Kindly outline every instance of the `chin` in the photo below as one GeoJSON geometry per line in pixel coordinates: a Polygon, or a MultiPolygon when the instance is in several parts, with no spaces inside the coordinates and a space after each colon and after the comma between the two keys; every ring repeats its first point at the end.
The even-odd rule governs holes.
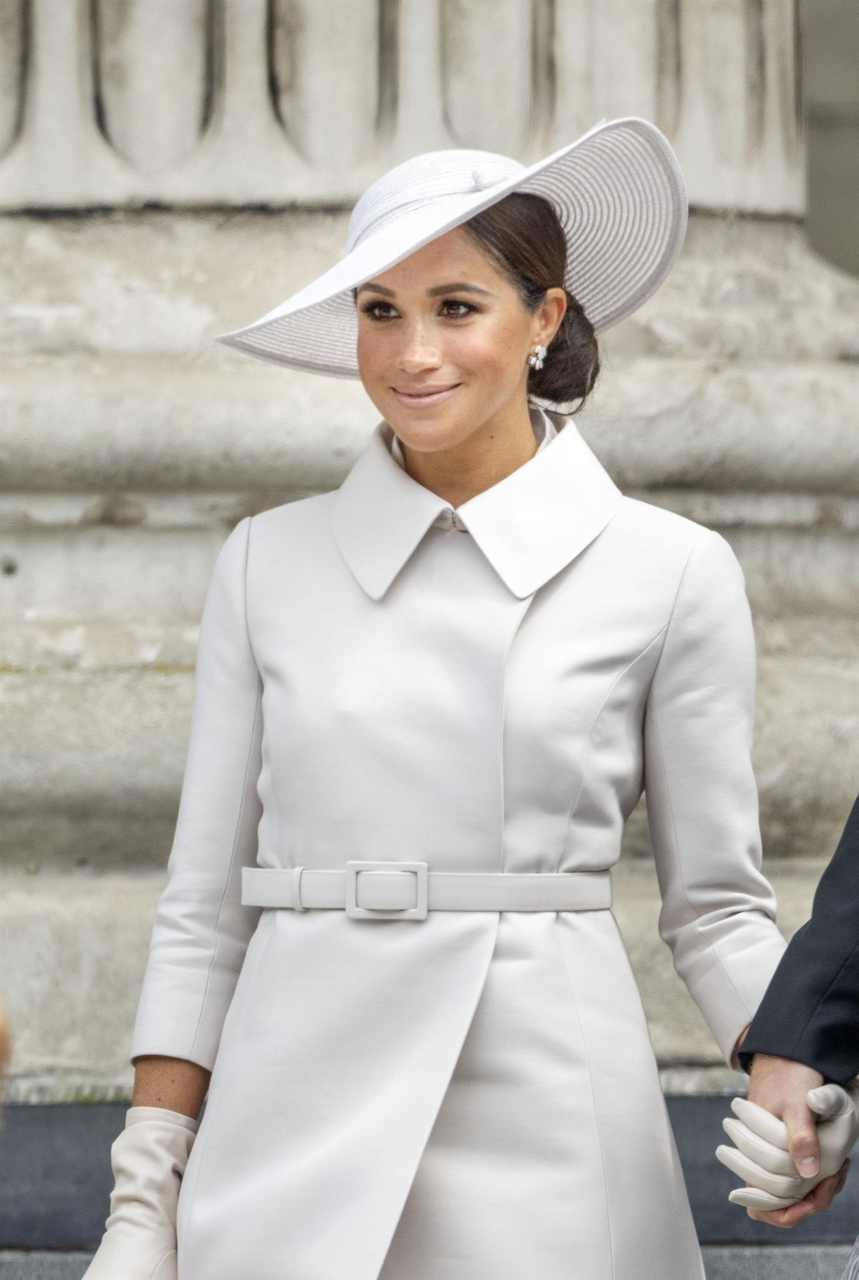
{"type": "Polygon", "coordinates": [[[386,419],[405,446],[422,453],[431,453],[457,447],[474,432],[473,420],[467,418],[464,422],[461,414],[457,414],[456,419],[446,419],[442,413],[422,412],[420,421],[401,410],[398,415],[393,411],[386,419]]]}

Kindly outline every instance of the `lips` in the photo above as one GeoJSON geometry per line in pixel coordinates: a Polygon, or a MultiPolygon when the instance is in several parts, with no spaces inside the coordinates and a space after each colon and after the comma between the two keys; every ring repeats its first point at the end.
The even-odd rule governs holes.
{"type": "Polygon", "coordinates": [[[393,387],[393,391],[403,403],[416,407],[438,403],[454,393],[461,384],[451,384],[441,387],[426,387],[409,390],[393,387]]]}

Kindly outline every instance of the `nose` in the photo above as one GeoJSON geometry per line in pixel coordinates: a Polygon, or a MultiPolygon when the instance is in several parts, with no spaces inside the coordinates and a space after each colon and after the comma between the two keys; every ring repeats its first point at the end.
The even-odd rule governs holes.
{"type": "Polygon", "coordinates": [[[404,329],[402,343],[398,353],[397,364],[401,371],[408,374],[414,374],[427,369],[437,368],[441,363],[441,356],[438,346],[433,340],[432,335],[423,324],[415,323],[404,329]]]}

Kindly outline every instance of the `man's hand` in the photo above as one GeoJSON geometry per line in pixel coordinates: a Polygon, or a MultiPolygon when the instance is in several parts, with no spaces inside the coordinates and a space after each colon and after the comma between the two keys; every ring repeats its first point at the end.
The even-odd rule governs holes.
{"type": "Polygon", "coordinates": [[[820,1152],[816,1128],[818,1117],[808,1105],[807,1092],[823,1085],[823,1076],[820,1072],[802,1063],[779,1057],[756,1053],[752,1060],[747,1098],[783,1121],[787,1130],[790,1154],[797,1171],[802,1178],[816,1176],[819,1171],[820,1152]]]}
{"type": "Polygon", "coordinates": [[[757,1210],[753,1208],[747,1208],[747,1215],[751,1218],[779,1228],[789,1229],[804,1219],[829,1209],[834,1198],[844,1187],[850,1164],[848,1159],[839,1172],[822,1180],[805,1197],[786,1208],[777,1210],[757,1210]]]}
{"type": "Polygon", "coordinates": [[[720,1146],[717,1157],[751,1185],[732,1191],[731,1201],[745,1205],[750,1218],[786,1229],[814,1214],[828,1209],[845,1182],[849,1163],[844,1158],[856,1139],[857,1122],[851,1093],[849,1104],[838,1086],[823,1086],[820,1073],[800,1062],[757,1053],[753,1059],[747,1100],[735,1099],[731,1106],[737,1119],[726,1119],[722,1124],[739,1149],[720,1146]],[[827,1126],[821,1131],[825,1141],[822,1179],[817,1123],[827,1126]]]}

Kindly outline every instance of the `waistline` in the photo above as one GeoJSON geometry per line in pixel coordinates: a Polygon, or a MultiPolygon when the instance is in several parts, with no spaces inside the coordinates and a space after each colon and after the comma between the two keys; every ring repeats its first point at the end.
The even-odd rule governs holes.
{"type": "Polygon", "coordinates": [[[424,920],[429,910],[496,911],[572,911],[609,909],[612,904],[611,871],[544,873],[430,871],[425,861],[393,860],[350,860],[342,868],[328,869],[299,866],[286,868],[242,867],[241,904],[266,908],[304,910],[312,908],[343,909],[351,918],[424,920]]]}

